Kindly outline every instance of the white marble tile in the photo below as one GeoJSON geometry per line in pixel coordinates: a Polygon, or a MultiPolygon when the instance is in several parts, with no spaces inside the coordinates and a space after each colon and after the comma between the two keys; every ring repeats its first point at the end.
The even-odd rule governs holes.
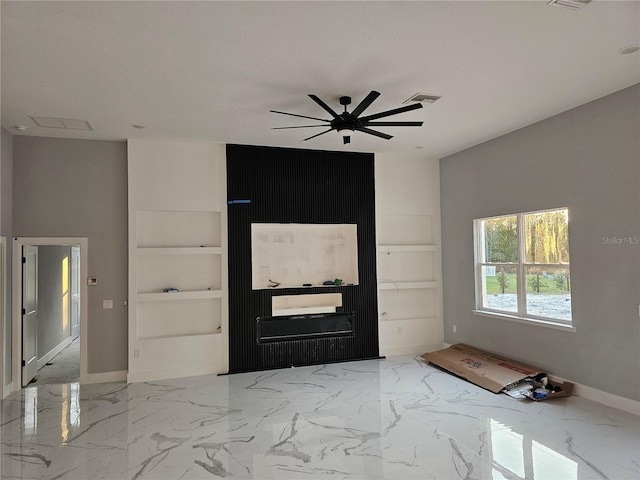
{"type": "Polygon", "coordinates": [[[76,383],[33,386],[2,400],[0,416],[1,479],[135,479],[200,479],[231,478],[239,480],[322,479],[404,480],[415,479],[538,479],[564,480],[640,478],[640,418],[575,396],[538,404],[494,394],[424,363],[419,357],[406,357],[249,373],[219,377],[211,375],[128,385],[120,383],[81,386],[76,383]]]}
{"type": "Polygon", "coordinates": [[[57,448],[49,466],[40,479],[45,480],[85,480],[123,478],[123,467],[125,463],[125,448],[99,446],[90,444],[77,447],[69,445],[57,448]]]}
{"type": "Polygon", "coordinates": [[[35,443],[31,444],[25,443],[26,444],[14,443],[8,444],[3,441],[1,445],[0,472],[0,476],[3,480],[18,479],[40,479],[45,473],[47,469],[51,464],[56,448],[35,443]]]}
{"type": "Polygon", "coordinates": [[[243,412],[238,406],[232,407],[225,405],[212,405],[194,404],[191,415],[192,444],[194,460],[199,474],[204,478],[215,477],[225,477],[243,475],[250,475],[254,473],[253,457],[260,452],[254,432],[243,412]]]}

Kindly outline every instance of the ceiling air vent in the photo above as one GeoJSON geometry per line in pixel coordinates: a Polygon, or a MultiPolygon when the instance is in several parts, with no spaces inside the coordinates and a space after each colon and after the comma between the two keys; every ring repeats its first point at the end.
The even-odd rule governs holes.
{"type": "Polygon", "coordinates": [[[417,93],[402,103],[406,104],[412,102],[429,103],[433,103],[437,100],[441,98],[441,96],[423,93],[417,93]]]}
{"type": "Polygon", "coordinates": [[[83,120],[54,117],[43,117],[31,116],[30,118],[35,122],[38,127],[45,128],[49,128],[66,129],[77,130],[92,131],[93,129],[87,121],[83,120]]]}
{"type": "Polygon", "coordinates": [[[547,2],[548,5],[564,7],[575,9],[579,9],[583,7],[592,0],[551,0],[547,2]]]}

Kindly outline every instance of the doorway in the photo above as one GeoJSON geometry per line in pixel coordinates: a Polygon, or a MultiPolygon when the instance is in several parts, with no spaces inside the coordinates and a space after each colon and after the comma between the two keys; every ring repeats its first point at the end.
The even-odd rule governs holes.
{"type": "MultiPolygon", "coordinates": [[[[79,376],[80,383],[85,383],[87,378],[86,338],[87,310],[87,283],[80,280],[87,277],[88,240],[82,237],[65,238],[55,237],[17,237],[13,239],[12,260],[13,271],[12,280],[12,390],[18,390],[32,379],[34,374],[33,367],[35,358],[36,372],[42,372],[42,380],[35,384],[58,383],[64,380],[65,369],[69,373],[74,361],[79,364],[79,376]],[[41,306],[48,310],[52,307],[61,323],[53,326],[60,338],[48,336],[46,322],[41,323],[40,342],[44,348],[38,349],[38,329],[30,328],[33,324],[29,317],[42,315],[41,306]],[[39,284],[46,289],[53,289],[53,292],[38,292],[38,277],[43,274],[51,277],[39,284]],[[43,293],[49,304],[39,306],[38,297],[43,293]],[[37,271],[39,262],[49,273],[37,271]],[[43,257],[47,257],[47,263],[43,263],[43,257]]],[[[78,376],[76,369],[75,382],[78,376]]]]}

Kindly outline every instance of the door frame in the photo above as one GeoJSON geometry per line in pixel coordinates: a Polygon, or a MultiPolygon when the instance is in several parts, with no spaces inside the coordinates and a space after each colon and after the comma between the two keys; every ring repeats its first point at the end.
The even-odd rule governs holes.
{"type": "Polygon", "coordinates": [[[80,317],[80,384],[88,383],[87,352],[88,297],[87,282],[82,280],[88,278],[88,237],[13,237],[12,254],[12,330],[11,391],[17,391],[21,389],[22,333],[22,316],[21,312],[22,298],[22,247],[26,245],[43,246],[55,246],[59,245],[80,247],[80,296],[81,300],[80,317]]]}
{"type": "Polygon", "coordinates": [[[5,334],[7,327],[8,317],[6,309],[7,292],[6,287],[7,273],[6,240],[6,236],[0,236],[0,306],[1,310],[0,315],[0,348],[3,350],[0,354],[0,378],[1,382],[0,391],[0,398],[4,398],[9,393],[10,389],[6,384],[5,380],[5,362],[10,363],[11,359],[6,357],[9,349],[5,349],[5,334]]]}
{"type": "Polygon", "coordinates": [[[70,247],[70,269],[69,282],[70,304],[69,308],[70,322],[70,336],[72,341],[80,336],[80,312],[79,308],[74,308],[74,297],[78,297],[78,306],[81,306],[81,295],[80,288],[81,280],[79,267],[82,263],[80,259],[80,247],[74,245],[70,247]],[[74,337],[74,319],[77,313],[77,322],[75,330],[79,334],[74,337]],[[73,260],[76,258],[76,251],[77,253],[77,260],[73,260]]]}

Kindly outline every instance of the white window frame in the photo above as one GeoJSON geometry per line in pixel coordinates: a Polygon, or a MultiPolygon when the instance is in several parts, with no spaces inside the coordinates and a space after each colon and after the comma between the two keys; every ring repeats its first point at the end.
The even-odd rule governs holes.
{"type": "MultiPolygon", "coordinates": [[[[506,214],[474,219],[473,223],[475,278],[475,314],[519,322],[571,331],[575,331],[572,307],[572,318],[568,320],[534,315],[526,311],[526,267],[545,267],[552,268],[565,267],[570,268],[571,262],[567,263],[544,264],[538,263],[525,263],[525,237],[520,233],[524,231],[524,217],[529,215],[561,210],[568,210],[567,206],[541,210],[506,214]],[[516,232],[517,236],[517,263],[502,263],[484,262],[484,232],[483,221],[514,216],[517,220],[516,232]],[[516,267],[517,285],[517,312],[494,309],[485,306],[484,297],[486,290],[484,283],[485,279],[482,274],[482,268],[489,266],[507,266],[516,267]]],[[[571,300],[573,308],[573,286],[571,286],[571,300]]]]}

